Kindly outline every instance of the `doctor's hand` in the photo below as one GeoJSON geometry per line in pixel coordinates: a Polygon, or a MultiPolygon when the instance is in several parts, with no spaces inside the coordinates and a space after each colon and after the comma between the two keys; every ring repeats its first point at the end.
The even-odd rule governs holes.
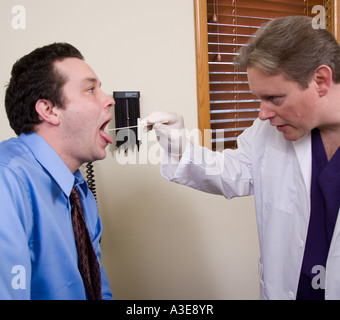
{"type": "Polygon", "coordinates": [[[154,129],[157,136],[158,141],[163,149],[168,153],[174,156],[181,156],[184,151],[186,144],[186,139],[184,123],[183,117],[175,113],[159,112],[155,112],[141,120],[140,125],[146,125],[147,131],[154,129]]]}

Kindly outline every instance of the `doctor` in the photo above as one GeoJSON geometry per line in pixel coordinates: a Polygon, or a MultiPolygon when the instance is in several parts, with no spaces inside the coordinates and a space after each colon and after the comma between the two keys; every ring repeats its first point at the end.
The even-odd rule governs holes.
{"type": "Polygon", "coordinates": [[[254,194],[260,245],[259,273],[262,299],[340,299],[340,225],[338,219],[340,200],[340,48],[333,36],[325,29],[313,29],[311,19],[304,16],[278,18],[261,27],[248,46],[244,47],[237,58],[239,66],[247,69],[250,88],[261,100],[259,119],[238,138],[238,149],[216,153],[185,140],[183,118],[177,115],[158,112],[146,117],[144,121],[156,130],[161,146],[167,151],[161,169],[162,175],[169,180],[207,192],[222,195],[229,199],[234,197],[254,194]]]}

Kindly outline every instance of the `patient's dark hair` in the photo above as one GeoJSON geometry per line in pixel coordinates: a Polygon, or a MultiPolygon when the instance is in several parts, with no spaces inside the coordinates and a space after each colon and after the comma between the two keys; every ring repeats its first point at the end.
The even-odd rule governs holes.
{"type": "Polygon", "coordinates": [[[10,125],[17,135],[21,133],[29,133],[34,131],[35,126],[41,122],[35,108],[36,102],[40,99],[47,99],[57,107],[64,108],[64,102],[62,89],[67,80],[66,76],[61,74],[54,66],[54,62],[62,60],[66,58],[77,58],[83,60],[84,58],[78,49],[67,43],[55,43],[34,50],[17,61],[13,66],[11,73],[11,78],[7,87],[5,97],[5,106],[10,125]]]}

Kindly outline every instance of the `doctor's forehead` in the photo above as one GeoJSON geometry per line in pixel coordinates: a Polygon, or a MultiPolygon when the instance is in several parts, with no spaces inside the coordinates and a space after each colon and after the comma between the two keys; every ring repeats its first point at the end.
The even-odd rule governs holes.
{"type": "Polygon", "coordinates": [[[260,97],[272,96],[274,94],[283,93],[288,86],[292,86],[293,82],[286,79],[283,74],[272,75],[268,75],[256,68],[247,68],[248,77],[248,81],[250,89],[254,94],[260,97]]]}

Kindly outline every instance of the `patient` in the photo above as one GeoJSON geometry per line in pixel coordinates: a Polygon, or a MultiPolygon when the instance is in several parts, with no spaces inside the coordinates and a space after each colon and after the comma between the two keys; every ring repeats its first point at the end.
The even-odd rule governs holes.
{"type": "Polygon", "coordinates": [[[111,119],[110,108],[114,106],[114,100],[102,92],[100,81],[94,72],[85,62],[81,53],[72,45],[64,43],[55,43],[37,49],[23,57],[14,64],[5,97],[5,106],[10,125],[18,137],[0,143],[0,242],[1,265],[0,270],[0,299],[113,299],[104,269],[100,265],[101,257],[100,242],[102,227],[95,200],[79,170],[83,163],[103,159],[106,155],[105,147],[113,140],[103,131],[111,119]],[[72,230],[76,224],[82,224],[81,234],[72,230]],[[78,206],[77,197],[79,197],[83,208],[78,206]],[[83,247],[77,245],[85,241],[83,247]]]}

